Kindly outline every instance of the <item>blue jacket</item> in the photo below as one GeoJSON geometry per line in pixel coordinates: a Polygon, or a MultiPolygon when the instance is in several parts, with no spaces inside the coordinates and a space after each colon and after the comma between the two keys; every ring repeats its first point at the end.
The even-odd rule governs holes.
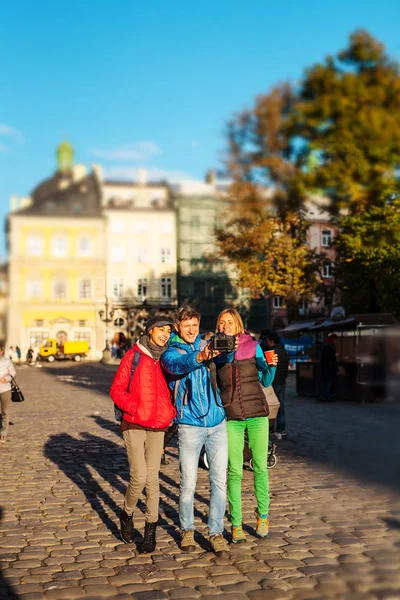
{"type": "Polygon", "coordinates": [[[221,423],[225,418],[225,413],[222,407],[218,391],[216,389],[217,402],[211,385],[210,373],[205,363],[198,363],[196,357],[200,349],[201,336],[199,334],[193,344],[187,344],[176,334],[170,338],[168,349],[162,354],[161,361],[163,368],[171,375],[169,384],[174,393],[177,414],[174,420],[177,424],[183,424],[204,427],[212,427],[221,423]]]}

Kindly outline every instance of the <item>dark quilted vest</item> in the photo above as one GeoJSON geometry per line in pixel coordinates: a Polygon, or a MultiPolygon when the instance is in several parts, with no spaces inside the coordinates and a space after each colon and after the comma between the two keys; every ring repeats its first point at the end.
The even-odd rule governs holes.
{"type": "Polygon", "coordinates": [[[242,420],[254,417],[268,416],[269,411],[262,388],[259,381],[258,371],[256,365],[256,359],[254,357],[238,361],[234,360],[232,363],[227,363],[217,368],[217,380],[221,398],[226,414],[227,420],[242,420]]]}

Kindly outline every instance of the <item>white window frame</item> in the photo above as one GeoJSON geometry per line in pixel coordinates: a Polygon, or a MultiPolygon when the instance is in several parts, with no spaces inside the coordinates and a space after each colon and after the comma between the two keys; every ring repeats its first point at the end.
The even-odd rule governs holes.
{"type": "Polygon", "coordinates": [[[56,300],[65,300],[67,299],[68,291],[68,284],[66,280],[64,279],[58,278],[53,281],[53,298],[56,300]],[[62,296],[58,296],[57,293],[57,287],[61,284],[64,286],[65,294],[62,296]]]}
{"type": "Polygon", "coordinates": [[[169,221],[160,221],[158,227],[159,233],[168,234],[174,233],[173,232],[173,224],[169,221]]]}
{"type": "Polygon", "coordinates": [[[172,277],[161,277],[160,282],[160,298],[163,300],[168,300],[172,298],[172,277]]]}
{"type": "Polygon", "coordinates": [[[321,246],[324,247],[330,247],[332,244],[333,237],[333,233],[332,230],[328,229],[324,229],[321,233],[321,246]]]}
{"type": "Polygon", "coordinates": [[[39,348],[41,344],[43,344],[45,340],[49,337],[49,331],[40,331],[32,330],[30,331],[29,332],[29,345],[33,348],[39,348]],[[36,345],[36,341],[32,343],[32,336],[36,339],[41,338],[38,345],[36,345]]]}
{"type": "Polygon", "coordinates": [[[125,224],[123,221],[117,220],[112,220],[111,223],[110,229],[111,233],[124,233],[125,231],[125,224]]]}
{"type": "Polygon", "coordinates": [[[90,236],[85,234],[80,234],[77,240],[77,256],[82,257],[91,257],[93,253],[93,247],[92,240],[90,236]],[[85,246],[87,243],[86,248],[81,246],[85,246]]]}
{"type": "Polygon", "coordinates": [[[142,220],[138,220],[136,221],[135,222],[135,232],[138,233],[145,233],[149,231],[149,225],[148,221],[142,220]]]}
{"type": "Polygon", "coordinates": [[[126,253],[125,252],[125,248],[126,247],[118,245],[120,246],[112,246],[111,249],[111,261],[114,262],[124,262],[125,260],[126,253]]]}
{"type": "Polygon", "coordinates": [[[165,248],[161,248],[161,263],[164,264],[171,264],[172,262],[172,252],[171,248],[167,248],[169,247],[165,248]]]}
{"type": "Polygon", "coordinates": [[[273,307],[274,309],[278,309],[283,308],[283,300],[282,296],[278,295],[274,295],[273,298],[273,307]]]}
{"type": "Polygon", "coordinates": [[[148,279],[146,278],[139,278],[137,281],[137,296],[143,298],[147,297],[148,285],[148,279]]]}
{"type": "Polygon", "coordinates": [[[332,270],[332,262],[330,261],[324,261],[322,267],[322,277],[325,279],[331,278],[333,277],[332,270]]]}
{"type": "Polygon", "coordinates": [[[44,243],[43,237],[39,234],[28,234],[26,242],[26,247],[27,255],[37,257],[43,255],[44,243]]]}
{"type": "Polygon", "coordinates": [[[92,280],[89,278],[81,278],[78,283],[78,298],[79,300],[86,299],[91,299],[92,297],[92,280]],[[87,293],[87,287],[88,288],[88,292],[90,293],[87,293]]]}
{"type": "Polygon", "coordinates": [[[42,291],[43,293],[42,283],[41,279],[37,278],[33,278],[35,279],[28,279],[26,282],[26,297],[29,299],[38,299],[42,298],[42,291]]]}
{"type": "Polygon", "coordinates": [[[121,277],[114,277],[113,280],[113,298],[116,299],[122,298],[124,295],[124,279],[121,277]]]}
{"type": "Polygon", "coordinates": [[[146,247],[138,247],[137,250],[137,262],[143,264],[147,264],[149,261],[149,257],[148,248],[146,247]]]}
{"type": "Polygon", "coordinates": [[[52,236],[51,243],[51,247],[52,257],[57,258],[66,258],[68,255],[68,239],[67,235],[63,234],[56,234],[52,236]]]}

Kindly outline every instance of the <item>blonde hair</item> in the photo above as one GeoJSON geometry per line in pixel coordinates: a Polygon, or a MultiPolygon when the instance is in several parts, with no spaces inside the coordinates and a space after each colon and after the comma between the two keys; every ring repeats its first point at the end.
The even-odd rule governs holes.
{"type": "Polygon", "coordinates": [[[219,330],[219,326],[220,320],[221,319],[223,315],[227,314],[231,315],[233,319],[236,326],[237,332],[238,333],[244,333],[245,330],[243,322],[241,317],[239,313],[236,309],[224,309],[218,316],[216,326],[216,332],[220,331],[219,330]]]}

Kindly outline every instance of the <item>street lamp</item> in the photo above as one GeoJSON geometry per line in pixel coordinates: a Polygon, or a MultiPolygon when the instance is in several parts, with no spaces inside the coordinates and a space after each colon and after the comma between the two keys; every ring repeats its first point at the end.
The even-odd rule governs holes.
{"type": "Polygon", "coordinates": [[[114,313],[113,309],[109,311],[109,305],[108,298],[109,297],[105,296],[105,311],[100,309],[99,313],[100,320],[105,323],[105,347],[103,351],[103,359],[109,359],[110,350],[108,338],[109,338],[109,329],[108,325],[112,320],[114,313]]]}

